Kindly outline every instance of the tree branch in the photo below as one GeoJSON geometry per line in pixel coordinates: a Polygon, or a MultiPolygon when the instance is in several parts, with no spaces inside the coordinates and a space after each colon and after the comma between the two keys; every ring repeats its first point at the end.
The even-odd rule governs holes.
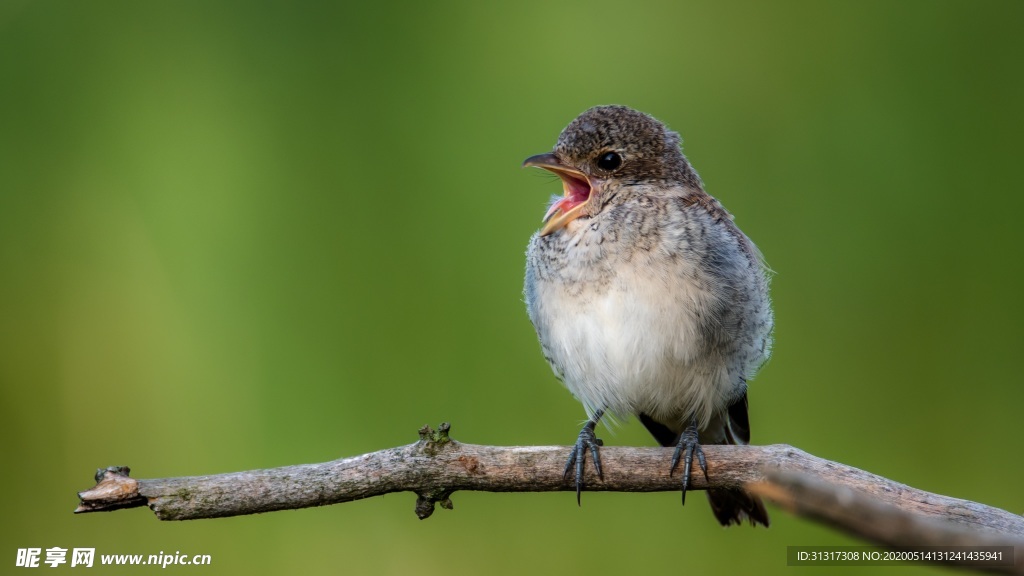
{"type": "MultiPolygon", "coordinates": [[[[223,517],[334,504],[401,491],[417,493],[416,514],[422,519],[431,516],[436,503],[451,509],[450,495],[457,490],[507,492],[574,491],[573,479],[564,479],[562,473],[569,447],[500,447],[465,444],[449,439],[447,423],[436,432],[427,427],[420,430],[420,442],[329,462],[206,476],[134,480],[125,466],[98,470],[96,487],[79,493],[81,502],[75,513],[113,510],[148,505],[161,521],[223,517]]],[[[873,542],[890,546],[953,545],[1016,545],[1016,570],[1024,572],[1024,517],[987,505],[922,491],[849,466],[819,458],[786,445],[758,446],[705,445],[709,479],[694,473],[692,488],[745,487],[791,512],[827,523],[873,542]]],[[[602,447],[603,481],[588,464],[585,478],[587,491],[655,492],[680,490],[679,474],[670,477],[666,470],[671,448],[602,447]]]]}

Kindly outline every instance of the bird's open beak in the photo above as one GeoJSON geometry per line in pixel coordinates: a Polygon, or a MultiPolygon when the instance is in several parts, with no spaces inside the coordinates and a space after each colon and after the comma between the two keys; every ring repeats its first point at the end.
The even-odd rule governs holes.
{"type": "Polygon", "coordinates": [[[562,180],[564,193],[564,197],[551,205],[543,219],[544,225],[540,232],[540,236],[545,236],[564,227],[570,222],[582,215],[582,210],[592,196],[593,188],[590,181],[585,174],[562,164],[553,153],[544,153],[527,158],[523,163],[523,167],[539,167],[554,173],[562,180]]]}

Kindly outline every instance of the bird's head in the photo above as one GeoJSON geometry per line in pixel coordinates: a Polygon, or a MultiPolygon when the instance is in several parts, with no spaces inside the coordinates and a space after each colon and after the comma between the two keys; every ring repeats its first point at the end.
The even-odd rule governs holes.
{"type": "Polygon", "coordinates": [[[558,175],[563,183],[564,196],[552,203],[545,215],[541,236],[550,234],[564,227],[577,218],[595,216],[615,200],[620,202],[626,199],[629,187],[640,185],[662,185],[666,188],[687,187],[701,189],[700,180],[682,153],[680,136],[651,116],[624,106],[598,106],[584,112],[570,123],[562,132],[553,151],[527,158],[522,165],[542,168],[558,175]]]}

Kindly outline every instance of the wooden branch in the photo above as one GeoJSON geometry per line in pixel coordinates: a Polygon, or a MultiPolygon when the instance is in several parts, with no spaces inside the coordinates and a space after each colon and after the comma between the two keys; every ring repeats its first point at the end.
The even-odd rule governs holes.
{"type": "MultiPolygon", "coordinates": [[[[895,548],[920,547],[983,547],[987,548],[1013,546],[1017,549],[1011,565],[987,568],[1018,574],[1024,573],[1024,541],[1019,531],[1024,518],[973,502],[940,496],[917,490],[877,476],[883,483],[866,485],[864,492],[848,484],[831,484],[819,477],[786,471],[769,472],[767,481],[747,485],[747,489],[797,515],[814,519],[869,541],[895,548]],[[905,492],[894,496],[896,502],[886,502],[879,491],[887,492],[897,486],[905,492]],[[992,511],[1007,515],[1005,524],[992,511]],[[979,516],[986,519],[978,522],[979,516]]],[[[946,562],[950,564],[979,568],[975,563],[946,562]]],[[[873,476],[858,470],[861,475],[873,476]]]]}
{"type": "MultiPolygon", "coordinates": [[[[147,479],[131,479],[125,466],[98,470],[96,487],[79,493],[81,502],[75,513],[115,510],[146,505],[163,521],[223,517],[334,504],[401,491],[417,493],[416,514],[422,519],[430,516],[436,504],[451,509],[450,495],[457,490],[505,492],[574,491],[573,479],[563,479],[562,472],[569,447],[500,447],[465,444],[449,439],[447,423],[436,432],[427,427],[420,430],[420,442],[330,462],[206,476],[147,479]]],[[[705,446],[709,481],[698,473],[693,475],[692,489],[742,486],[792,512],[822,521],[870,541],[891,546],[950,545],[1017,545],[1017,569],[1024,571],[1024,517],[987,505],[922,491],[855,468],[818,458],[786,445],[758,446],[705,446]]],[[[588,462],[585,478],[587,491],[655,492],[680,490],[680,476],[667,474],[671,448],[602,447],[604,479],[599,479],[588,462]]]]}

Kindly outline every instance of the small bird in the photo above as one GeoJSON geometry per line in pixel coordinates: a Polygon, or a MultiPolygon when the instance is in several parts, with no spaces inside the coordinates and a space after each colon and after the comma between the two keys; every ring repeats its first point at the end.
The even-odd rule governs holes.
{"type": "MultiPolygon", "coordinates": [[[[634,414],[661,445],[676,448],[668,471],[671,475],[683,458],[682,497],[684,503],[694,458],[707,478],[706,462],[701,444],[748,444],[750,437],[746,385],[770,354],[773,323],[766,267],[755,244],[741,232],[724,206],[704,191],[702,181],[682,153],[680,136],[651,116],[624,106],[597,106],[582,113],[562,131],[552,152],[529,157],[522,165],[546,169],[561,178],[564,196],[553,198],[540,229],[529,241],[524,289],[526,305],[544,354],[555,374],[584,406],[588,419],[569,455],[564,476],[574,469],[578,503],[584,484],[584,464],[588,451],[599,477],[603,477],[595,426],[605,414],[623,419],[634,414]]],[[[770,523],[761,500],[737,487],[707,490],[712,510],[721,525],[770,523]]]]}

